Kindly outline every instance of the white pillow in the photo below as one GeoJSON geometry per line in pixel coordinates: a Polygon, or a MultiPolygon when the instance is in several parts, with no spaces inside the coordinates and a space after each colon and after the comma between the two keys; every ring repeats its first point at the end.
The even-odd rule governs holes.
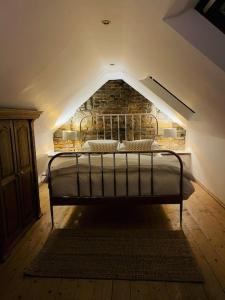
{"type": "Polygon", "coordinates": [[[109,141],[106,140],[102,141],[89,141],[88,143],[90,147],[90,151],[93,152],[115,152],[117,151],[118,141],[109,141]]]}
{"type": "Polygon", "coordinates": [[[91,148],[89,142],[93,143],[93,144],[97,143],[97,144],[101,143],[103,144],[108,143],[112,143],[116,142],[118,145],[118,141],[117,140],[113,140],[107,139],[109,140],[105,139],[107,140],[90,140],[84,141],[86,142],[82,145],[81,150],[83,152],[91,152],[91,148]]]}
{"type": "Polygon", "coordinates": [[[126,151],[126,149],[124,143],[119,142],[118,144],[117,151],[126,151]]]}
{"type": "Polygon", "coordinates": [[[83,145],[81,147],[81,151],[84,152],[89,152],[90,151],[90,147],[88,143],[88,141],[85,141],[83,145]]]}
{"type": "Polygon", "coordinates": [[[154,140],[151,146],[151,150],[160,150],[161,148],[157,142],[155,141],[154,140]]]}
{"type": "Polygon", "coordinates": [[[123,151],[135,151],[139,152],[144,151],[149,151],[151,150],[151,146],[153,142],[153,140],[151,139],[144,139],[140,140],[128,141],[123,141],[124,148],[123,151]]]}

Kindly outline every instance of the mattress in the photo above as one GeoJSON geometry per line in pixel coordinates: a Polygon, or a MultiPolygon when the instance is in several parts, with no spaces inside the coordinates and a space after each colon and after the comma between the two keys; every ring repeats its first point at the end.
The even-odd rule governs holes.
{"type": "MultiPolygon", "coordinates": [[[[98,197],[105,196],[135,196],[142,195],[144,196],[151,195],[151,184],[153,181],[154,195],[158,196],[179,194],[180,184],[180,165],[178,160],[175,156],[169,155],[157,155],[153,157],[153,178],[151,178],[152,174],[151,169],[151,156],[147,155],[141,154],[139,159],[137,152],[126,155],[118,152],[115,156],[115,162],[112,154],[105,154],[101,156],[97,155],[91,154],[89,159],[88,155],[83,155],[78,158],[78,166],[75,157],[59,157],[54,160],[51,169],[52,197],[73,196],[78,196],[78,186],[77,182],[79,179],[79,188],[80,196],[85,197],[94,196],[98,197]],[[139,167],[140,160],[140,169],[139,167]]],[[[191,182],[194,179],[190,172],[188,172],[184,165],[183,180],[183,198],[188,199],[190,195],[194,192],[194,188],[191,182]]]]}

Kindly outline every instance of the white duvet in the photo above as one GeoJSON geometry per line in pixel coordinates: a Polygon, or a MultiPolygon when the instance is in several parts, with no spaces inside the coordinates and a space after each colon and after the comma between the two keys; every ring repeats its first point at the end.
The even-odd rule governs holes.
{"type": "MultiPolygon", "coordinates": [[[[141,195],[151,195],[151,156],[147,155],[140,155],[140,174],[138,166],[138,154],[127,154],[127,164],[125,154],[116,153],[115,157],[115,174],[114,173],[113,154],[103,154],[103,164],[100,155],[91,155],[90,161],[91,163],[91,185],[89,175],[89,160],[87,155],[83,155],[78,159],[79,175],[80,196],[90,196],[92,192],[92,196],[114,196],[116,192],[116,196],[126,196],[128,191],[128,196],[135,196],[139,195],[139,173],[140,175],[140,189],[141,195]],[[128,167],[127,177],[128,185],[126,183],[126,164],[128,167]],[[115,175],[116,191],[114,188],[114,175],[115,175]],[[104,174],[102,183],[102,168],[104,174]]],[[[153,157],[154,166],[153,169],[153,177],[154,195],[173,195],[179,193],[180,165],[176,157],[172,156],[166,156],[157,155],[153,157]]],[[[51,170],[52,188],[53,196],[57,197],[64,196],[78,196],[77,179],[77,170],[76,159],[73,157],[59,157],[53,162],[51,170]]],[[[191,174],[185,170],[184,165],[183,188],[183,198],[186,199],[195,191],[191,182],[193,178],[191,174]]]]}

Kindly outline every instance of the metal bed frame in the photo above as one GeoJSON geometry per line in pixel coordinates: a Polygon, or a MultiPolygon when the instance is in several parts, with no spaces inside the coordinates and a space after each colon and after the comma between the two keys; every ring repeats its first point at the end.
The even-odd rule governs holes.
{"type": "MultiPolygon", "coordinates": [[[[87,152],[65,152],[59,153],[52,157],[48,165],[48,183],[50,200],[50,204],[52,227],[54,226],[54,219],[53,208],[54,206],[75,205],[88,205],[109,204],[113,205],[124,204],[134,205],[157,204],[180,204],[180,226],[182,226],[183,194],[183,164],[181,159],[175,152],[168,150],[151,150],[153,151],[130,152],[126,151],[120,152],[106,152],[112,155],[113,159],[113,189],[114,193],[112,197],[105,196],[104,181],[104,168],[103,157],[105,153],[87,152]],[[179,163],[179,193],[171,195],[156,195],[154,192],[154,153],[160,153],[172,155],[176,157],[179,163]],[[54,160],[61,157],[70,157],[74,159],[76,176],[74,184],[76,187],[77,195],[73,196],[63,195],[59,197],[54,196],[52,184],[52,172],[51,168],[54,160]],[[123,153],[125,157],[126,187],[126,196],[117,196],[116,171],[116,155],[123,153]],[[151,191],[149,195],[142,195],[141,186],[141,167],[140,158],[142,154],[147,154],[151,156],[150,162],[151,186],[151,191]],[[129,195],[129,172],[128,155],[135,152],[138,156],[138,163],[137,167],[138,177],[138,195],[134,196],[129,195]],[[94,155],[99,155],[101,163],[100,167],[101,181],[101,196],[95,196],[92,192],[93,185],[92,184],[92,172],[91,157],[94,155]],[[87,188],[89,189],[89,196],[82,196],[80,192],[79,161],[79,157],[85,154],[88,158],[88,171],[87,173],[89,185],[87,188]]],[[[110,135],[113,139],[113,130],[112,121],[114,116],[116,117],[118,124],[118,137],[120,138],[121,134],[120,123],[122,116],[126,119],[128,115],[131,117],[132,123],[131,129],[133,139],[134,137],[134,115],[141,119],[143,115],[149,115],[150,118],[156,120],[156,135],[158,132],[158,121],[153,115],[149,114],[108,114],[104,115],[91,116],[93,122],[102,118],[103,122],[103,136],[106,137],[106,118],[108,117],[110,121],[110,135]]],[[[86,116],[80,121],[80,130],[82,133],[82,123],[86,116]]],[[[96,131],[96,137],[99,138],[99,129],[97,126],[96,131]]],[[[125,137],[128,137],[127,129],[125,129],[125,137]]],[[[142,137],[142,130],[140,130],[140,137],[142,137]]],[[[124,124],[128,124],[125,120],[124,124]]]]}

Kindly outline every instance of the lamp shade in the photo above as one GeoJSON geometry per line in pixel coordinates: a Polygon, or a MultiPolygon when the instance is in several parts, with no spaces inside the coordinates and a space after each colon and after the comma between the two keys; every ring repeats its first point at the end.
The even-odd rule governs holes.
{"type": "Polygon", "coordinates": [[[164,129],[164,135],[163,133],[164,137],[169,138],[176,138],[177,136],[177,132],[175,128],[168,128],[164,129]]]}
{"type": "Polygon", "coordinates": [[[78,137],[77,131],[68,131],[64,130],[62,133],[62,139],[65,140],[76,140],[78,137]]]}

